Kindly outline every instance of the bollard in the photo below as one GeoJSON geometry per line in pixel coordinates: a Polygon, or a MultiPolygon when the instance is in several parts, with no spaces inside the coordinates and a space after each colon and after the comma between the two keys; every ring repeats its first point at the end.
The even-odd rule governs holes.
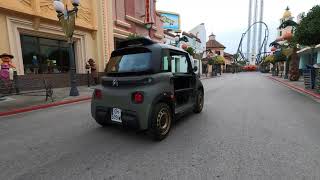
{"type": "Polygon", "coordinates": [[[90,86],[90,73],[91,72],[87,71],[87,84],[89,88],[90,86]]]}
{"type": "Polygon", "coordinates": [[[15,88],[16,94],[19,94],[20,92],[19,87],[19,83],[17,71],[14,71],[13,77],[13,81],[15,88]]]}

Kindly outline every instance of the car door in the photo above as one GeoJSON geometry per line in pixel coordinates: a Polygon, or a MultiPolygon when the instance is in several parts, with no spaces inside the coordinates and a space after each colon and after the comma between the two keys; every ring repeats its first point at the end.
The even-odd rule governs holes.
{"type": "Polygon", "coordinates": [[[174,89],[176,100],[176,105],[177,107],[187,105],[187,104],[191,105],[193,101],[193,97],[195,86],[196,78],[195,73],[193,73],[192,63],[188,54],[184,52],[177,51],[171,50],[170,52],[171,66],[171,70],[173,74],[174,85],[174,89]]]}

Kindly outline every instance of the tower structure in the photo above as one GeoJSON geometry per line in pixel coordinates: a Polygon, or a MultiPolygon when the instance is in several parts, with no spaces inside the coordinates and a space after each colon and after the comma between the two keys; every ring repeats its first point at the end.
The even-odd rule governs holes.
{"type": "Polygon", "coordinates": [[[246,58],[249,60],[251,57],[250,51],[251,45],[251,31],[250,27],[252,23],[252,10],[253,0],[249,0],[249,8],[248,23],[248,30],[249,28],[248,32],[247,41],[247,45],[246,58]]]}
{"type": "Polygon", "coordinates": [[[249,7],[248,26],[248,30],[249,28],[247,39],[247,52],[246,57],[250,64],[255,64],[257,54],[259,53],[260,48],[262,41],[262,24],[256,25],[253,26],[253,33],[251,33],[251,29],[249,29],[253,24],[259,21],[263,21],[264,11],[264,0],[249,0],[249,7]]]}

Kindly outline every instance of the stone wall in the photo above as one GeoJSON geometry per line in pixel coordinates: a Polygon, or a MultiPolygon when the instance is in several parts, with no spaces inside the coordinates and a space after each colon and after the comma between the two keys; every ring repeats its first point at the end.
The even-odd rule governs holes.
{"type": "MultiPolygon", "coordinates": [[[[45,88],[44,87],[43,79],[44,80],[46,80],[48,84],[49,84],[54,88],[58,88],[69,87],[70,85],[70,75],[68,74],[36,74],[38,75],[30,74],[32,75],[28,75],[18,76],[18,87],[20,91],[36,90],[45,88]]],[[[78,74],[76,75],[77,79],[77,85],[80,86],[87,86],[88,82],[88,75],[86,74],[78,74]]],[[[91,84],[93,84],[93,79],[89,76],[91,84]]],[[[99,73],[99,80],[102,75],[103,77],[103,73],[99,73]]]]}

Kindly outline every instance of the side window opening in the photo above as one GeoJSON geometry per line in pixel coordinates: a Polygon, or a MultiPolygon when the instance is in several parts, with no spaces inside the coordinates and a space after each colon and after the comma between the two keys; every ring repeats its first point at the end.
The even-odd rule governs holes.
{"type": "Polygon", "coordinates": [[[170,72],[171,71],[170,60],[169,56],[164,56],[162,60],[162,65],[161,70],[164,72],[170,72]]]}
{"type": "Polygon", "coordinates": [[[190,68],[189,65],[190,67],[190,65],[187,59],[186,55],[173,52],[170,53],[171,60],[172,58],[171,65],[171,72],[176,73],[188,73],[190,68]]]}

